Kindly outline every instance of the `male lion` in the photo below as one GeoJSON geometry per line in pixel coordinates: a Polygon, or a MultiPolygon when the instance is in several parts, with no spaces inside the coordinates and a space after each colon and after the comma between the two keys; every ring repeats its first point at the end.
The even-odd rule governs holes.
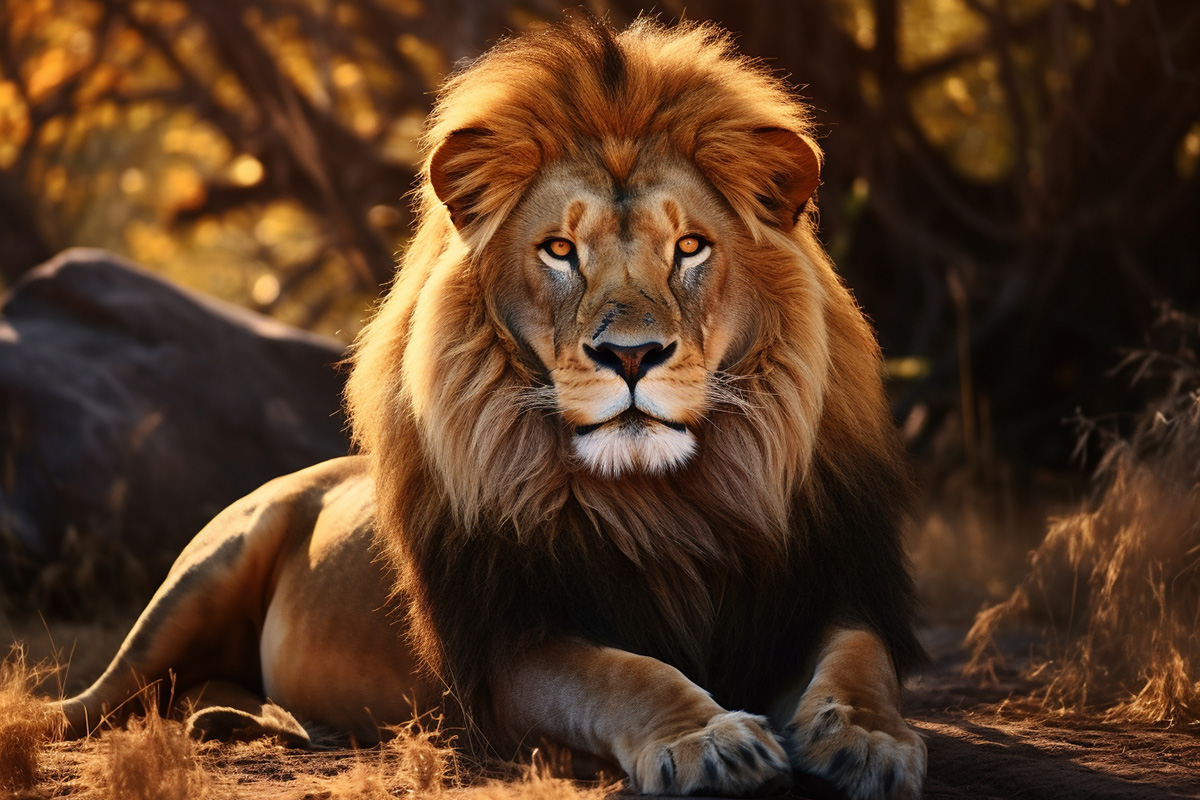
{"type": "Polygon", "coordinates": [[[917,797],[925,772],[926,746],[901,718],[898,674],[922,657],[912,626],[913,594],[898,533],[911,492],[908,473],[882,393],[879,351],[867,324],[818,242],[810,205],[821,163],[804,106],[760,65],[736,55],[728,36],[705,24],[664,27],[645,18],[619,33],[596,21],[573,21],[503,43],[449,80],[432,116],[417,231],[391,293],[360,339],[347,394],[361,457],[329,462],[269,484],[219,516],[185,551],[102,679],[62,707],[74,732],[84,733],[142,683],[175,672],[180,689],[209,684],[190,724],[202,735],[272,730],[302,744],[306,733],[279,709],[260,705],[264,694],[303,719],[368,738],[449,690],[443,711],[462,725],[467,740],[505,755],[542,738],[618,763],[638,792],[748,794],[783,789],[795,773],[825,779],[852,797],[917,797]],[[373,540],[391,571],[373,561],[373,540]]]}

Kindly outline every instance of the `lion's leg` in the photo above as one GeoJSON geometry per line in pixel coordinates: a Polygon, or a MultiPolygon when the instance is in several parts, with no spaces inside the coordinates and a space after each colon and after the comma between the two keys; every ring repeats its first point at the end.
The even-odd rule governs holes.
{"type": "Polygon", "coordinates": [[[831,782],[848,798],[920,798],[926,767],[926,745],[901,716],[899,683],[887,650],[878,636],[866,630],[840,629],[829,635],[816,661],[815,672],[787,724],[785,741],[794,769],[831,782]]]}
{"type": "Polygon", "coordinates": [[[785,753],[768,729],[765,718],[723,709],[707,693],[674,668],[652,658],[580,642],[566,641],[540,647],[524,655],[512,672],[492,684],[494,710],[501,724],[515,741],[542,736],[573,749],[590,752],[620,765],[637,791],[645,793],[744,795],[784,788],[791,780],[785,753]]]}

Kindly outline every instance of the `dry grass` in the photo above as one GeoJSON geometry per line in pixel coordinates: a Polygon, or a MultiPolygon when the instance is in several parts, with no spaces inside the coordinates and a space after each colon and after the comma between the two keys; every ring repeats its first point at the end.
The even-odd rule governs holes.
{"type": "Polygon", "coordinates": [[[0,791],[15,792],[31,788],[37,780],[41,755],[45,746],[57,733],[54,717],[49,714],[47,705],[32,695],[33,688],[42,683],[51,668],[29,666],[23,648],[15,645],[0,666],[0,791]]]}
{"type": "Polygon", "coordinates": [[[441,733],[413,723],[385,744],[368,750],[311,752],[290,750],[265,740],[227,744],[197,742],[190,738],[181,722],[159,716],[153,688],[145,690],[139,700],[149,713],[88,741],[53,743],[57,734],[45,702],[34,694],[58,668],[28,666],[23,650],[16,647],[0,669],[0,797],[48,798],[70,796],[86,800],[218,800],[258,796],[292,800],[387,800],[405,796],[451,800],[600,800],[618,787],[616,783],[581,783],[552,775],[539,756],[530,767],[497,762],[484,765],[466,761],[441,733]]]}
{"type": "Polygon", "coordinates": [[[212,777],[204,768],[198,755],[196,743],[188,737],[180,723],[164,719],[155,713],[131,721],[125,729],[109,732],[102,739],[102,757],[88,766],[83,777],[84,786],[92,787],[91,797],[127,800],[204,800],[215,795],[212,777]]]}
{"type": "Polygon", "coordinates": [[[1042,623],[1047,633],[1046,653],[1034,663],[1031,674],[1044,680],[1044,703],[1073,711],[1102,712],[1108,719],[1183,725],[1200,722],[1200,539],[1200,367],[1193,344],[1200,338],[1200,322],[1175,313],[1169,320],[1180,333],[1180,345],[1168,354],[1157,350],[1137,353],[1128,360],[1142,379],[1156,370],[1166,382],[1163,398],[1148,409],[1131,435],[1110,440],[1097,479],[1100,490],[1094,500],[1078,513],[1053,523],[1042,544],[1031,554],[1029,574],[1007,600],[981,612],[967,637],[974,655],[969,670],[986,675],[995,669],[993,638],[1001,627],[1019,621],[1042,623]]]}
{"type": "Polygon", "coordinates": [[[437,730],[426,730],[415,722],[397,732],[397,736],[375,750],[364,754],[350,769],[324,783],[322,797],[328,796],[329,800],[389,800],[399,796],[453,800],[599,800],[619,788],[615,782],[584,784],[555,775],[568,768],[570,764],[560,764],[551,770],[536,750],[531,765],[495,764],[485,766],[464,761],[451,743],[446,742],[437,730]]]}
{"type": "Polygon", "coordinates": [[[413,724],[376,750],[363,755],[349,770],[331,779],[324,788],[329,791],[331,800],[383,800],[392,798],[401,793],[426,797],[440,795],[449,789],[462,786],[462,775],[456,751],[450,746],[440,741],[436,731],[426,731],[413,724]]]}

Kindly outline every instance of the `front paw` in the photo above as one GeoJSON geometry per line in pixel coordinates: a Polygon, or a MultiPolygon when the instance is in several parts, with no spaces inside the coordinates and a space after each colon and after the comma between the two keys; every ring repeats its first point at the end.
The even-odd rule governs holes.
{"type": "Polygon", "coordinates": [[[780,794],[791,785],[791,773],[786,754],[769,730],[765,718],[742,712],[723,712],[710,719],[704,727],[646,747],[630,774],[633,787],[638,793],[683,795],[698,794],[741,797],[780,794]]]}
{"type": "Polygon", "coordinates": [[[927,758],[925,742],[901,719],[888,720],[887,730],[868,730],[854,722],[855,709],[828,696],[823,702],[806,704],[786,731],[785,743],[792,766],[799,772],[830,782],[843,796],[852,800],[915,800],[921,797],[927,758]]]}

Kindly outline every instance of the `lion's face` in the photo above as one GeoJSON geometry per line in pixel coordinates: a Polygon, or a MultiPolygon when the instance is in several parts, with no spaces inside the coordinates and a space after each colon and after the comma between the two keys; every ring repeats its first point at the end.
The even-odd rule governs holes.
{"type": "Polygon", "coordinates": [[[608,478],[631,471],[660,472],[682,466],[697,448],[697,429],[719,387],[718,368],[736,358],[752,327],[751,299],[738,275],[738,252],[753,249],[735,215],[694,166],[680,158],[661,158],[618,181],[604,167],[576,159],[551,165],[539,176],[490,249],[497,256],[490,292],[498,317],[534,359],[548,383],[545,400],[569,426],[572,451],[591,470],[608,478]]]}

